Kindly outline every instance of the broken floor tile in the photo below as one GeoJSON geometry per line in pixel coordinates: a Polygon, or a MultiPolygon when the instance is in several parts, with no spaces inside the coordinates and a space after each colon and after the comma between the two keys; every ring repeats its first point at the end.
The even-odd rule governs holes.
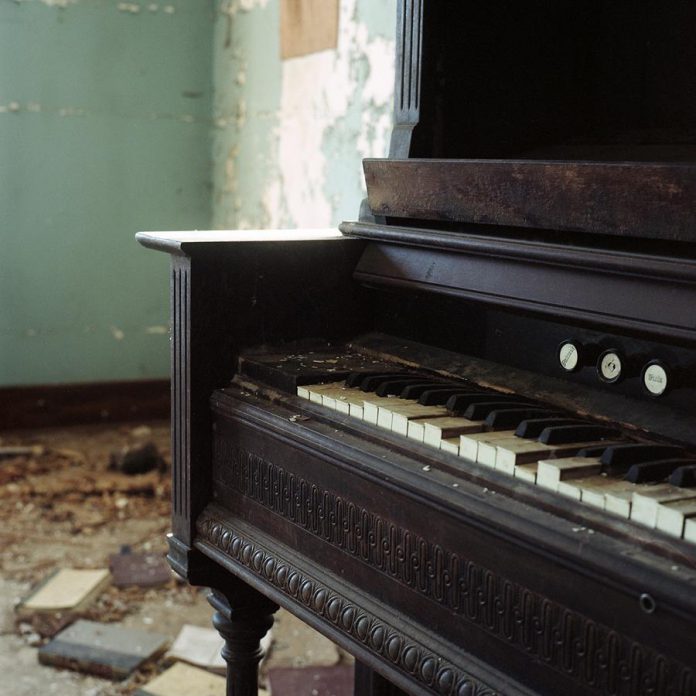
{"type": "Polygon", "coordinates": [[[112,679],[123,679],[149,658],[156,656],[166,648],[168,640],[164,635],[133,629],[126,629],[117,625],[80,620],[58,634],[51,642],[39,649],[39,661],[43,664],[76,670],[112,679]]]}
{"type": "Polygon", "coordinates": [[[340,659],[339,651],[336,645],[297,618],[288,612],[281,612],[277,616],[273,626],[273,649],[269,660],[273,667],[302,667],[310,665],[321,666],[332,666],[337,664],[340,659]]]}
{"type": "Polygon", "coordinates": [[[164,556],[157,554],[123,552],[109,557],[109,565],[112,576],[112,583],[117,587],[126,587],[130,586],[149,587],[165,584],[172,579],[172,573],[164,557],[164,556]]]}
{"type": "Polygon", "coordinates": [[[182,663],[177,663],[135,692],[135,696],[226,696],[226,681],[224,677],[210,673],[205,670],[182,663]]]}
{"type": "Polygon", "coordinates": [[[106,569],[89,570],[64,568],[59,570],[50,576],[27,596],[17,607],[17,615],[22,616],[28,616],[39,613],[56,612],[77,612],[86,608],[110,583],[110,572],[106,569]]]}
{"type": "Polygon", "coordinates": [[[352,666],[342,665],[330,667],[277,668],[268,671],[268,683],[270,696],[353,696],[353,687],[354,679],[352,666]]]}
{"type": "MultiPolygon", "coordinates": [[[[224,645],[224,641],[218,632],[211,628],[206,628],[185,624],[165,657],[169,661],[177,660],[189,663],[223,675],[226,673],[226,664],[221,655],[221,651],[224,645]]],[[[261,642],[262,649],[266,654],[272,641],[272,635],[269,631],[261,642]]]]}

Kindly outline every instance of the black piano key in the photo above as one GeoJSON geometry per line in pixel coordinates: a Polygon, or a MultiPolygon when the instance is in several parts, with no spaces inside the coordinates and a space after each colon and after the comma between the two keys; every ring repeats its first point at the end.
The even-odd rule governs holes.
{"type": "Polygon", "coordinates": [[[543,430],[538,439],[540,443],[551,445],[598,440],[606,439],[614,437],[618,434],[616,430],[605,426],[590,424],[582,425],[569,425],[553,427],[548,427],[543,430]]]}
{"type": "MultiPolygon", "coordinates": [[[[448,385],[446,382],[431,382],[427,383],[422,383],[408,386],[404,388],[400,395],[400,398],[414,400],[419,399],[422,394],[428,391],[435,390],[441,390],[448,385]]],[[[461,386],[457,391],[462,391],[464,390],[461,386]]],[[[447,390],[450,391],[452,388],[448,386],[447,390]]]]}
{"type": "Polygon", "coordinates": [[[523,421],[533,418],[549,417],[559,415],[558,412],[539,408],[515,408],[513,409],[497,409],[489,413],[485,420],[485,424],[489,427],[496,430],[505,430],[517,428],[523,421]]]}
{"type": "Polygon", "coordinates": [[[567,425],[581,425],[583,422],[576,419],[559,417],[547,417],[543,418],[535,418],[522,421],[516,428],[515,436],[530,439],[535,439],[539,437],[544,429],[548,427],[567,425]]]}
{"type": "Polygon", "coordinates": [[[512,401],[489,401],[487,395],[481,400],[480,394],[477,401],[470,404],[463,413],[463,417],[468,419],[477,421],[484,420],[488,417],[490,413],[496,410],[509,409],[518,409],[528,408],[529,404],[525,402],[512,401]]]}
{"type": "Polygon", "coordinates": [[[394,381],[398,379],[407,379],[415,377],[417,376],[412,373],[400,373],[385,373],[370,375],[361,380],[357,386],[358,386],[361,391],[368,392],[375,392],[380,385],[384,382],[390,381],[394,381]]]}
{"type": "Polygon", "coordinates": [[[405,378],[394,380],[383,381],[375,391],[376,395],[380,396],[401,395],[404,389],[410,386],[416,386],[424,384],[422,375],[417,377],[405,378]]]}
{"type": "Polygon", "coordinates": [[[363,380],[368,377],[373,376],[384,374],[383,371],[366,371],[362,372],[353,372],[349,374],[345,381],[345,386],[349,388],[358,388],[363,380]]]}
{"type": "Polygon", "coordinates": [[[634,483],[649,483],[658,482],[668,478],[674,471],[684,465],[687,460],[681,459],[661,459],[663,460],[652,461],[634,464],[629,468],[624,478],[628,481],[634,483]]]}
{"type": "Polygon", "coordinates": [[[509,395],[496,393],[490,393],[471,390],[460,394],[456,394],[450,397],[446,403],[446,407],[450,412],[460,414],[464,413],[472,404],[484,401],[488,403],[498,402],[503,403],[512,402],[530,406],[533,402],[527,399],[513,395],[509,395]]]}
{"type": "Polygon", "coordinates": [[[625,444],[624,442],[609,441],[603,444],[582,448],[573,456],[582,457],[597,458],[601,457],[606,450],[610,447],[625,444]]]}
{"type": "Polygon", "coordinates": [[[460,394],[465,394],[478,393],[480,395],[486,393],[467,387],[453,387],[445,388],[441,387],[427,390],[422,392],[418,398],[419,403],[423,405],[445,405],[450,397],[460,394]]]}
{"type": "Polygon", "coordinates": [[[694,463],[677,468],[670,476],[669,483],[675,486],[680,487],[689,488],[696,487],[696,461],[694,463]]]}
{"type": "Polygon", "coordinates": [[[602,471],[611,475],[624,474],[632,465],[653,460],[680,457],[683,453],[683,449],[677,446],[653,444],[633,443],[613,446],[606,449],[601,456],[602,471]]]}

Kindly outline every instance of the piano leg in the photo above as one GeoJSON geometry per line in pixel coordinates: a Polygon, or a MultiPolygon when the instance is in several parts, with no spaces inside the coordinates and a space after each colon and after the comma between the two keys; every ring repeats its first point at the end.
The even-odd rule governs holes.
{"type": "Polygon", "coordinates": [[[356,660],[354,671],[354,696],[406,696],[404,692],[363,663],[356,660]]]}
{"type": "Polygon", "coordinates": [[[227,661],[227,696],[258,696],[258,665],[263,656],[260,642],[272,625],[274,612],[280,608],[264,596],[240,582],[234,582],[223,590],[214,589],[207,600],[215,610],[213,617],[213,625],[225,640],[222,656],[227,661]]]}

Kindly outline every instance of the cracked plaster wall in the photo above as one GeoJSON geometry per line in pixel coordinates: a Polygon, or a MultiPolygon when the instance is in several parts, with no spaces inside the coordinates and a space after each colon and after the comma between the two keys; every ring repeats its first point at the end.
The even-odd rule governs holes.
{"type": "Polygon", "coordinates": [[[281,61],[279,51],[279,0],[217,0],[214,50],[213,223],[217,229],[334,226],[344,219],[356,219],[364,189],[361,159],[370,156],[386,156],[392,121],[396,0],[341,0],[338,49],[281,61]]]}
{"type": "Polygon", "coordinates": [[[169,373],[168,308],[168,258],[137,246],[133,234],[140,229],[205,229],[211,225],[211,170],[210,139],[212,104],[211,43],[215,14],[214,0],[173,0],[142,2],[111,0],[0,0],[0,385],[82,382],[165,376],[169,373]]]}

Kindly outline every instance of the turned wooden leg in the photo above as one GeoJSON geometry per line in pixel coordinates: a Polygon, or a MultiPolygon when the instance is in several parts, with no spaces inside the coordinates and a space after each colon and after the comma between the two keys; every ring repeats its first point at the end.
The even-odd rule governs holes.
{"type": "Polygon", "coordinates": [[[221,654],[227,663],[227,696],[258,696],[258,665],[264,654],[259,643],[273,624],[273,614],[279,607],[262,595],[247,586],[238,586],[232,591],[213,590],[207,600],[214,609],[213,624],[226,642],[221,654]]]}

